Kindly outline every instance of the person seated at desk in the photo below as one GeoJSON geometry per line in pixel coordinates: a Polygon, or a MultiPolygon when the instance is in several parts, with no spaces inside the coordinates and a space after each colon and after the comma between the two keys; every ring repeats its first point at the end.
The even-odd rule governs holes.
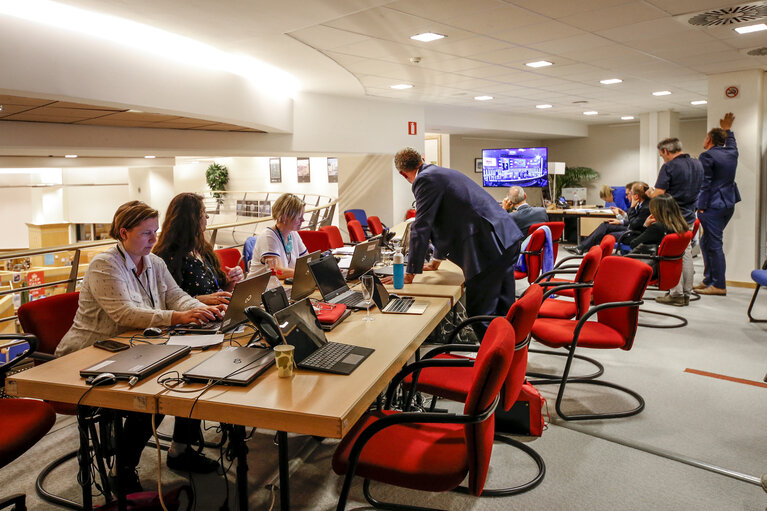
{"type": "MultiPolygon", "coordinates": [[[[160,236],[152,251],[164,261],[170,273],[181,289],[201,302],[210,305],[228,304],[234,284],[242,280],[244,276],[241,267],[222,268],[212,246],[204,237],[208,217],[202,196],[192,193],[182,193],[173,198],[168,207],[160,236]]],[[[167,458],[167,464],[170,469],[200,473],[209,473],[217,470],[218,462],[205,456],[198,450],[191,448],[195,443],[201,448],[203,441],[199,420],[180,417],[175,417],[173,440],[167,458]]]]}
{"type": "Polygon", "coordinates": [[[267,269],[272,270],[280,280],[293,278],[296,260],[307,253],[307,249],[297,232],[301,227],[303,222],[305,203],[294,194],[287,193],[280,196],[272,206],[272,216],[275,221],[275,225],[266,229],[263,233],[259,235],[254,248],[249,277],[263,273],[267,269]]]}
{"type": "Polygon", "coordinates": [[[512,186],[509,190],[508,197],[504,199],[502,205],[504,209],[508,211],[524,236],[527,236],[530,226],[537,223],[542,223],[550,221],[544,207],[532,207],[526,202],[527,196],[524,190],[518,186],[512,186]]]}
{"type": "MultiPolygon", "coordinates": [[[[604,207],[607,208],[613,208],[618,206],[614,201],[613,193],[612,188],[606,184],[601,187],[599,195],[600,199],[601,199],[605,202],[604,207]]],[[[627,192],[629,191],[627,186],[627,192]]],[[[628,198],[628,192],[627,195],[628,198]]]]}
{"type": "Polygon", "coordinates": [[[570,252],[581,256],[592,247],[599,245],[605,235],[612,234],[617,240],[623,237],[621,243],[629,243],[632,238],[645,230],[644,222],[650,214],[649,205],[650,200],[647,191],[649,187],[645,182],[632,182],[627,185],[627,196],[631,198],[631,206],[627,213],[616,207],[611,208],[617,217],[601,224],[586,238],[575,247],[564,247],[570,252]]]}
{"type": "MultiPolygon", "coordinates": [[[[131,201],[120,206],[115,213],[109,235],[119,242],[97,256],[90,262],[81,285],[78,307],[72,326],[62,339],[55,352],[55,356],[62,356],[92,345],[95,341],[116,336],[130,330],[143,329],[151,326],[166,327],[176,324],[195,323],[206,323],[221,317],[227,305],[209,306],[190,296],[177,285],[161,258],[151,253],[159,225],[157,211],[141,201],[131,201]]],[[[137,412],[125,412],[124,441],[122,447],[124,452],[123,461],[127,478],[121,483],[128,494],[142,490],[136,471],[143,448],[152,435],[151,415],[137,412]]]]}

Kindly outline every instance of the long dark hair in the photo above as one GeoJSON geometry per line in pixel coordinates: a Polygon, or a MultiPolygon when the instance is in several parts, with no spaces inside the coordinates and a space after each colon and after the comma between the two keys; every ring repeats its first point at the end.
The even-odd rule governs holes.
{"type": "Polygon", "coordinates": [[[170,272],[179,283],[182,279],[182,259],[195,252],[200,255],[204,263],[215,273],[216,279],[220,282],[226,282],[227,278],[214,251],[212,246],[205,238],[201,226],[202,215],[206,213],[202,196],[192,193],[181,193],[173,198],[168,207],[159,238],[152,251],[165,261],[170,272]]]}
{"type": "Polygon", "coordinates": [[[656,221],[666,226],[667,230],[677,234],[681,234],[688,231],[689,227],[675,199],[670,194],[661,194],[652,199],[649,206],[651,213],[656,221]]]}

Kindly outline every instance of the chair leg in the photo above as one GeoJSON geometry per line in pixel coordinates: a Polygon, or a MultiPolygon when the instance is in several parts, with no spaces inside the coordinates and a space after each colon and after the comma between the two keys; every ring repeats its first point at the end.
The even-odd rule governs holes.
{"type": "Polygon", "coordinates": [[[701,296],[697,291],[693,290],[692,289],[691,294],[690,301],[697,301],[701,299],[701,296]]]}
{"type": "Polygon", "coordinates": [[[747,315],[750,322],[759,323],[763,322],[767,322],[767,319],[758,319],[753,317],[751,313],[756,300],[757,295],[761,286],[758,284],[751,299],[749,306],[747,310],[747,315]]]}
{"type": "Polygon", "coordinates": [[[25,494],[14,494],[9,496],[5,497],[0,500],[0,509],[9,507],[14,506],[12,511],[25,511],[27,510],[25,498],[25,494]]]}
{"type": "MultiPolygon", "coordinates": [[[[597,368],[597,371],[591,374],[580,376],[571,377],[570,381],[583,380],[589,380],[597,378],[603,374],[604,374],[604,366],[598,361],[592,358],[586,356],[575,354],[574,358],[585,361],[593,365],[597,368]]],[[[546,373],[530,372],[526,372],[526,376],[537,378],[551,379],[559,381],[560,377],[557,375],[546,373]]],[[[569,356],[569,352],[564,352],[544,350],[534,349],[528,349],[528,352],[548,355],[561,356],[565,357],[569,356]]]]}
{"type": "Polygon", "coordinates": [[[52,504],[77,511],[84,509],[82,505],[73,501],[48,492],[44,487],[45,481],[52,471],[64,463],[77,457],[79,449],[77,449],[61,456],[46,466],[37,477],[36,484],[36,492],[41,499],[52,504]]]}
{"type": "Polygon", "coordinates": [[[381,501],[378,500],[373,497],[370,492],[370,479],[364,479],[363,486],[363,492],[366,499],[372,506],[378,509],[382,509],[394,511],[406,510],[413,511],[441,511],[437,509],[415,506],[411,506],[403,504],[399,504],[381,501]]]}
{"type": "Polygon", "coordinates": [[[638,322],[638,326],[653,328],[667,329],[678,328],[686,326],[689,322],[684,317],[677,315],[669,313],[663,312],[644,309],[640,308],[639,312],[664,316],[673,318],[679,320],[679,323],[675,323],[666,325],[662,325],[650,323],[638,322]]]}

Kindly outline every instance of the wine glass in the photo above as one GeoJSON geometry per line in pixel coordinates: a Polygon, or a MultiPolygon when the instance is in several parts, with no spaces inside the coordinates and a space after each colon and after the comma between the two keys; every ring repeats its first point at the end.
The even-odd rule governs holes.
{"type": "Polygon", "coordinates": [[[374,289],[374,280],[372,275],[363,275],[361,278],[363,299],[364,299],[366,307],[366,316],[363,321],[372,321],[376,318],[370,315],[370,308],[372,304],[373,293],[374,289]]]}

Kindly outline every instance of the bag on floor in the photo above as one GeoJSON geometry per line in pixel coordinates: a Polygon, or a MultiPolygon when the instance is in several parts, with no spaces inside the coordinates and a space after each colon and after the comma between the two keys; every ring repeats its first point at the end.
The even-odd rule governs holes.
{"type": "MultiPolygon", "coordinates": [[[[158,492],[154,491],[146,491],[130,494],[126,496],[127,511],[163,511],[158,492]]],[[[187,499],[187,511],[191,511],[194,500],[190,485],[182,485],[163,494],[163,500],[168,511],[178,511],[180,504],[180,496],[182,492],[186,493],[187,499]]],[[[96,508],[96,511],[118,511],[118,502],[115,500],[96,508]]]]}
{"type": "Polygon", "coordinates": [[[515,403],[509,411],[501,410],[496,410],[496,431],[504,433],[533,436],[541,436],[542,432],[545,428],[545,423],[542,411],[546,405],[546,401],[535,387],[529,383],[525,382],[515,403]]]}
{"type": "MultiPolygon", "coordinates": [[[[455,330],[456,326],[468,318],[465,306],[463,300],[459,300],[426,339],[425,343],[432,344],[443,344],[447,343],[451,335],[455,330]]],[[[479,340],[473,328],[468,327],[463,329],[453,338],[452,343],[459,344],[478,344],[479,340]]]]}

